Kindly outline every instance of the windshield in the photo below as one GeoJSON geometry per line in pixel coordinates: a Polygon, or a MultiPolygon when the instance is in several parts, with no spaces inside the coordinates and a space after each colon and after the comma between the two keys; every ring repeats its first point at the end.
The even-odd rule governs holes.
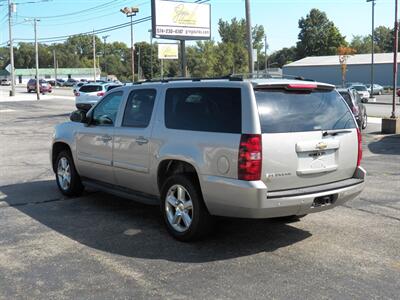
{"type": "Polygon", "coordinates": [[[358,91],[367,91],[367,88],[364,86],[353,86],[351,87],[358,91]]]}
{"type": "Polygon", "coordinates": [[[272,90],[260,90],[255,92],[260,118],[262,133],[277,133],[296,132],[343,129],[356,128],[352,114],[342,97],[335,91],[316,91],[311,93],[307,92],[290,92],[280,89],[272,90]]]}

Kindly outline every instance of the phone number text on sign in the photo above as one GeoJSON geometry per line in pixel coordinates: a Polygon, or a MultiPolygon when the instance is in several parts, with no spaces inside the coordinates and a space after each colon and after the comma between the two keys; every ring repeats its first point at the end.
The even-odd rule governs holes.
{"type": "Polygon", "coordinates": [[[212,32],[208,29],[190,28],[170,27],[163,27],[157,26],[156,30],[156,34],[160,36],[182,36],[201,37],[210,38],[212,32]]]}

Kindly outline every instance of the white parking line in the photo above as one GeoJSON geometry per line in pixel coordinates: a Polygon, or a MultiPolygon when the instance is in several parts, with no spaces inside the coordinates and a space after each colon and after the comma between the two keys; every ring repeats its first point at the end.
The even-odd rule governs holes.
{"type": "Polygon", "coordinates": [[[0,109],[0,113],[4,113],[3,112],[5,113],[6,112],[14,112],[17,110],[9,109],[0,109]]]}

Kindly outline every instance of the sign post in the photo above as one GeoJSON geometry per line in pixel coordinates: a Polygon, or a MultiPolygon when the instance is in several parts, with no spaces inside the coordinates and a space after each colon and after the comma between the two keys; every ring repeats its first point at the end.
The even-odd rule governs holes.
{"type": "Polygon", "coordinates": [[[158,44],[158,59],[160,59],[161,63],[161,78],[165,77],[164,76],[163,71],[163,64],[164,60],[171,60],[178,59],[179,57],[178,44],[174,43],[170,43],[170,44],[165,43],[163,44],[158,44]]]}

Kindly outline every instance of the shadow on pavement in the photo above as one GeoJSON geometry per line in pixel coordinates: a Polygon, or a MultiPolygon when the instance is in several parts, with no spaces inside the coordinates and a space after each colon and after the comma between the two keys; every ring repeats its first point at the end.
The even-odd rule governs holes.
{"type": "Polygon", "coordinates": [[[381,139],[377,141],[370,142],[368,145],[369,150],[373,153],[377,154],[400,155],[400,135],[396,134],[398,135],[394,135],[386,136],[381,139]]]}
{"type": "Polygon", "coordinates": [[[57,190],[55,181],[40,181],[11,185],[0,188],[3,195],[3,201],[0,197],[0,207],[10,205],[51,229],[73,240],[92,248],[107,252],[129,257],[148,259],[159,259],[178,262],[192,262],[196,263],[230,259],[265,252],[271,252],[279,248],[287,246],[303,240],[311,236],[309,232],[285,224],[280,220],[260,220],[222,219],[217,222],[215,232],[204,240],[189,244],[176,241],[168,235],[162,222],[158,207],[142,205],[134,202],[98,192],[87,194],[82,197],[73,199],[64,198],[57,190]]]}

